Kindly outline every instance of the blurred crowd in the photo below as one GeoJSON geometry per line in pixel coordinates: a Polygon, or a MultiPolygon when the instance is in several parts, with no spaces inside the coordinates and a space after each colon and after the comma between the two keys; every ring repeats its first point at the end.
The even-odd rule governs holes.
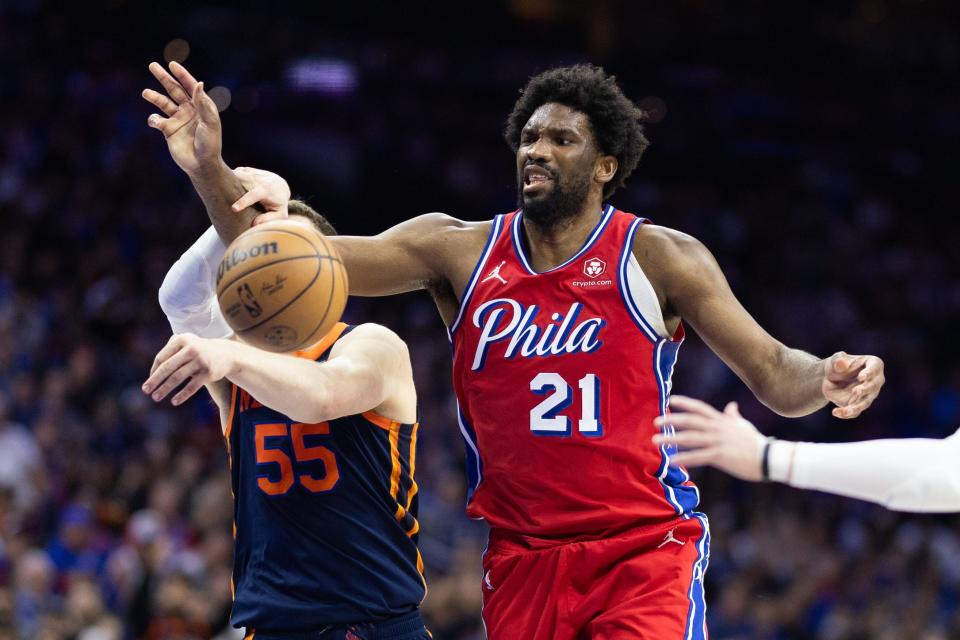
{"type": "MultiPolygon", "coordinates": [[[[678,2],[658,13],[627,2],[510,1],[478,8],[469,31],[451,9],[438,8],[408,29],[397,28],[402,17],[373,3],[275,15],[270,4],[209,3],[156,15],[122,1],[54,9],[26,0],[0,4],[0,57],[4,62],[0,110],[0,639],[87,640],[238,638],[229,625],[232,509],[227,461],[215,410],[205,396],[177,409],[153,403],[139,391],[154,355],[171,334],[155,299],[164,271],[207,225],[201,205],[145,120],[151,109],[139,99],[149,60],[175,56],[220,93],[228,162],[274,169],[344,232],[369,233],[431,209],[475,220],[511,209],[515,199],[512,159],[499,136],[503,121],[526,77],[552,65],[588,59],[605,64],[654,116],[650,150],[616,205],[692,234],[712,248],[738,296],[767,330],[786,343],[824,356],[837,350],[880,355],[887,363],[888,384],[874,407],[854,423],[842,423],[823,411],[801,420],[776,419],[693,335],[681,351],[674,390],[718,403],[735,398],[761,429],[784,438],[833,441],[888,436],[943,437],[960,426],[960,348],[952,333],[960,313],[960,225],[952,215],[960,190],[952,172],[960,127],[960,12],[947,3],[879,0],[793,8],[792,21],[757,9],[746,16],[715,2],[678,2]],[[255,36],[245,30],[251,22],[269,26],[255,36]]],[[[721,640],[954,640],[960,638],[960,517],[896,515],[870,505],[773,486],[749,486],[708,471],[696,474],[714,535],[707,585],[711,637],[721,640]]],[[[435,638],[481,639],[479,562],[486,530],[464,516],[463,446],[456,425],[447,338],[427,296],[410,294],[386,300],[352,299],[347,320],[382,322],[409,342],[423,416],[417,463],[423,553],[430,590],[424,608],[435,638]]]]}

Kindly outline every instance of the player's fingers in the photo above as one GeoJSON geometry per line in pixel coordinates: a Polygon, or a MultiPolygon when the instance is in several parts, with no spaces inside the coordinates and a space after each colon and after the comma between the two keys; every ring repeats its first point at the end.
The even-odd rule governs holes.
{"type": "Polygon", "coordinates": [[[659,434],[653,437],[654,443],[670,446],[675,446],[687,449],[700,448],[714,444],[717,439],[714,434],[698,431],[684,431],[667,435],[659,434]]]}
{"type": "Polygon", "coordinates": [[[832,370],[837,373],[844,373],[848,370],[850,362],[849,356],[845,352],[841,351],[834,355],[836,356],[833,359],[832,370]]]}
{"type": "Polygon", "coordinates": [[[170,98],[179,104],[189,101],[189,95],[177,80],[171,76],[159,63],[153,62],[148,67],[153,76],[157,79],[166,91],[170,98]]]}
{"type": "Polygon", "coordinates": [[[670,405],[671,409],[675,407],[682,410],[708,416],[720,417],[722,414],[709,404],[698,399],[682,395],[673,395],[670,400],[670,405]]]}
{"type": "Polygon", "coordinates": [[[168,97],[158,92],[151,89],[144,89],[142,92],[142,97],[148,102],[163,111],[165,115],[172,116],[177,110],[177,104],[168,97]]]}
{"type": "Polygon", "coordinates": [[[214,127],[219,126],[219,111],[216,105],[210,97],[206,94],[203,82],[198,82],[193,93],[193,102],[199,113],[201,120],[206,124],[214,127]]]}
{"type": "MultiPolygon", "coordinates": [[[[183,364],[183,359],[179,353],[161,362],[154,369],[148,378],[141,387],[144,393],[153,396],[158,393],[159,389],[169,376],[183,364]]],[[[155,396],[154,399],[159,400],[163,396],[155,396]]]]}
{"type": "Polygon", "coordinates": [[[875,397],[873,396],[847,406],[834,409],[834,415],[839,418],[844,419],[852,419],[857,417],[871,405],[875,397]]]}
{"type": "Polygon", "coordinates": [[[288,217],[288,214],[284,211],[275,211],[257,215],[253,220],[251,226],[255,226],[275,220],[283,219],[288,217]]]}
{"type": "Polygon", "coordinates": [[[179,83],[180,83],[187,93],[192,95],[198,82],[183,65],[175,61],[171,61],[169,65],[170,71],[179,83]]]}
{"type": "Polygon", "coordinates": [[[871,356],[865,358],[864,365],[858,376],[859,380],[864,381],[869,379],[882,378],[884,370],[884,362],[879,358],[871,356]]]}
{"type": "Polygon", "coordinates": [[[257,184],[237,200],[231,207],[234,212],[239,212],[260,202],[267,194],[265,188],[261,185],[257,184]]]}
{"type": "Polygon", "coordinates": [[[189,378],[196,374],[199,370],[199,365],[196,361],[191,360],[181,361],[181,365],[171,372],[150,396],[155,401],[161,401],[189,378]]]}
{"type": "Polygon", "coordinates": [[[717,455],[715,451],[711,448],[705,448],[694,451],[689,451],[678,453],[670,457],[670,465],[674,467],[681,466],[691,468],[710,465],[716,459],[717,455]]]}
{"type": "Polygon", "coordinates": [[[684,413],[672,413],[666,416],[659,417],[653,422],[658,426],[671,426],[678,429],[701,430],[711,430],[716,426],[717,422],[715,418],[707,417],[692,413],[684,413]]]}
{"type": "Polygon", "coordinates": [[[158,114],[154,113],[148,117],[147,122],[148,126],[158,130],[166,135],[168,128],[169,119],[163,117],[158,114]]]}
{"type": "Polygon", "coordinates": [[[201,375],[198,374],[191,377],[188,383],[172,398],[171,402],[174,406],[178,406],[194,395],[206,382],[201,375]]]}
{"type": "MultiPolygon", "coordinates": [[[[182,349],[184,345],[182,336],[173,335],[166,345],[159,351],[155,357],[150,371],[151,375],[155,372],[160,365],[176,353],[182,349]]],[[[147,384],[145,382],[143,386],[145,392],[150,393],[146,388],[147,384]]]]}
{"type": "Polygon", "coordinates": [[[733,418],[738,419],[742,418],[742,417],[738,409],[738,402],[732,401],[728,402],[724,409],[723,414],[733,418]]]}

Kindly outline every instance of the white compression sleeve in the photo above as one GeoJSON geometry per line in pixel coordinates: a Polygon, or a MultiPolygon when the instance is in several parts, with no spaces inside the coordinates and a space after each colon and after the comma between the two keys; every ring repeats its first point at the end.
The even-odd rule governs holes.
{"type": "Polygon", "coordinates": [[[875,502],[893,510],[916,512],[960,512],[960,430],[952,436],[943,440],[927,439],[881,440],[836,444],[773,442],[770,452],[770,475],[772,479],[803,489],[812,489],[875,502]]]}
{"type": "Polygon", "coordinates": [[[214,291],[215,269],[227,249],[211,226],[169,269],[159,290],[159,302],[175,334],[192,333],[204,338],[224,338],[234,334],[221,313],[214,291]]]}

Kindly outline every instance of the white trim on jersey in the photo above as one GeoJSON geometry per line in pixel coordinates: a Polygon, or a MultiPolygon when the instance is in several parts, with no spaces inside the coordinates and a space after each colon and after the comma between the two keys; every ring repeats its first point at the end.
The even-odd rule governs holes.
{"type": "Polygon", "coordinates": [[[536,272],[531,266],[523,249],[520,231],[522,212],[515,216],[511,230],[516,253],[522,265],[530,275],[540,275],[553,272],[566,267],[587,252],[596,241],[612,218],[614,209],[612,205],[607,205],[603,212],[597,225],[580,250],[567,260],[561,264],[543,272],[536,272]]]}
{"type": "Polygon", "coordinates": [[[632,251],[630,251],[626,269],[626,282],[629,296],[636,306],[637,311],[643,316],[649,326],[662,338],[669,339],[659,300],[651,283],[644,273],[632,251]]]}
{"type": "Polygon", "coordinates": [[[494,219],[487,242],[475,267],[472,276],[464,293],[461,298],[457,315],[453,323],[448,329],[448,335],[452,342],[452,336],[458,327],[461,321],[465,310],[468,306],[474,290],[482,274],[488,259],[499,236],[502,225],[503,215],[497,215],[494,219]]]}
{"type": "Polygon", "coordinates": [[[632,251],[633,239],[637,230],[645,221],[638,217],[631,225],[627,232],[618,270],[618,276],[626,308],[636,323],[653,343],[667,338],[665,324],[659,302],[651,283],[643,272],[632,251]],[[652,323],[647,317],[654,318],[652,323]]]}

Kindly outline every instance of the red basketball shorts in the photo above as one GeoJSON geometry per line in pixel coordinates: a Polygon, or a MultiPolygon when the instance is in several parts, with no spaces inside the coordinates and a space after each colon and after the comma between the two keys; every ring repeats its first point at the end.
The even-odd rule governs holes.
{"type": "Polygon", "coordinates": [[[705,515],[693,513],[689,518],[637,528],[610,538],[564,543],[493,531],[483,562],[483,619],[490,640],[705,640],[707,636],[703,580],[709,557],[709,530],[705,515]]]}

